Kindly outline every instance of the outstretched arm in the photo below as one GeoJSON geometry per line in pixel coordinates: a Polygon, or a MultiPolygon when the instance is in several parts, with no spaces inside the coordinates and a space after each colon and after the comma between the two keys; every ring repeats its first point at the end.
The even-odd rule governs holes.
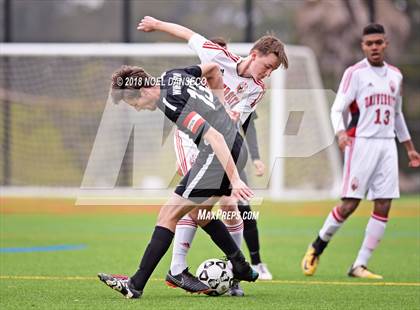
{"type": "Polygon", "coordinates": [[[186,27],[173,23],[165,22],[154,18],[149,16],[145,16],[140,22],[137,27],[138,30],[146,32],[160,31],[171,35],[177,38],[187,41],[190,48],[196,52],[202,63],[214,62],[217,56],[224,53],[222,48],[216,44],[209,42],[206,38],[199,34],[186,27]]]}
{"type": "Polygon", "coordinates": [[[183,26],[173,23],[165,22],[157,19],[150,16],[146,16],[138,23],[137,30],[148,32],[158,31],[165,32],[173,36],[184,40],[189,41],[192,36],[195,32],[183,26]]]}

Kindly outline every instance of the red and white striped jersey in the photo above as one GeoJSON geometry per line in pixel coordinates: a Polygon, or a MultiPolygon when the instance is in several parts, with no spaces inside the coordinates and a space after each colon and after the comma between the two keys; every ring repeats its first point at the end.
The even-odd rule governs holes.
{"type": "Polygon", "coordinates": [[[341,81],[340,86],[331,111],[331,118],[335,133],[342,130],[346,130],[348,135],[352,137],[379,138],[394,138],[396,133],[399,140],[401,142],[411,139],[405,123],[401,108],[402,102],[402,83],[403,77],[401,73],[397,68],[385,63],[383,67],[375,67],[370,64],[367,59],[363,60],[348,68],[345,72],[341,81]]]}
{"type": "Polygon", "coordinates": [[[264,95],[265,91],[265,87],[263,81],[239,76],[237,70],[237,66],[242,58],[230,52],[226,49],[208,40],[202,36],[196,33],[190,39],[188,44],[198,55],[202,63],[216,62],[221,67],[224,83],[224,88],[225,102],[230,108],[232,110],[240,113],[241,123],[245,122],[249,115],[254,111],[264,95]]]}

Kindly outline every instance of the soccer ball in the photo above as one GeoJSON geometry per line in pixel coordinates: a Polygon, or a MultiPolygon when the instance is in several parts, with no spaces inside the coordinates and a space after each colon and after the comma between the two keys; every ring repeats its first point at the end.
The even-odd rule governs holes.
{"type": "Polygon", "coordinates": [[[232,285],[233,279],[233,274],[231,269],[228,265],[228,262],[218,259],[208,259],[201,264],[196,271],[196,275],[199,280],[210,287],[211,291],[206,295],[214,296],[218,296],[222,295],[227,292],[232,285]]]}

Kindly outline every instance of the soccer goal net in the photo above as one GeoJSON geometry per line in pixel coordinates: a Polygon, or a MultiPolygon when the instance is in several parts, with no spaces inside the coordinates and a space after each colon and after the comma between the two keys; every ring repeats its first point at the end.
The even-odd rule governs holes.
{"type": "MultiPolygon", "coordinates": [[[[111,74],[123,64],[141,66],[154,76],[159,76],[167,69],[198,64],[199,58],[184,44],[158,44],[0,44],[0,96],[2,112],[0,120],[1,162],[2,167],[0,177],[2,195],[25,195],[36,196],[77,195],[79,189],[134,188],[141,191],[169,191],[178,181],[172,132],[166,137],[163,114],[158,111],[137,111],[126,105],[113,105],[108,99],[111,74]]],[[[335,94],[324,90],[312,51],[305,47],[287,46],[290,64],[288,71],[278,69],[266,83],[267,91],[257,110],[259,118],[255,121],[261,158],[266,166],[266,174],[262,177],[256,177],[250,160],[247,169],[250,185],[265,197],[276,199],[299,199],[328,198],[337,194],[340,180],[341,168],[339,153],[335,145],[329,118],[329,108],[335,94]]],[[[250,50],[251,44],[230,44],[230,51],[245,57],[250,50]]]]}

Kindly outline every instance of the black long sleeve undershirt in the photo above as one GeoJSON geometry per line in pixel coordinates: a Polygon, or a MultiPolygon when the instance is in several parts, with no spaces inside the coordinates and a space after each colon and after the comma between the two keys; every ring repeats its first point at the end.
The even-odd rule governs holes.
{"type": "Polygon", "coordinates": [[[254,160],[260,159],[259,150],[255,125],[254,120],[258,118],[256,112],[253,112],[242,125],[242,128],[244,132],[250,155],[251,155],[251,159],[254,160]]]}

